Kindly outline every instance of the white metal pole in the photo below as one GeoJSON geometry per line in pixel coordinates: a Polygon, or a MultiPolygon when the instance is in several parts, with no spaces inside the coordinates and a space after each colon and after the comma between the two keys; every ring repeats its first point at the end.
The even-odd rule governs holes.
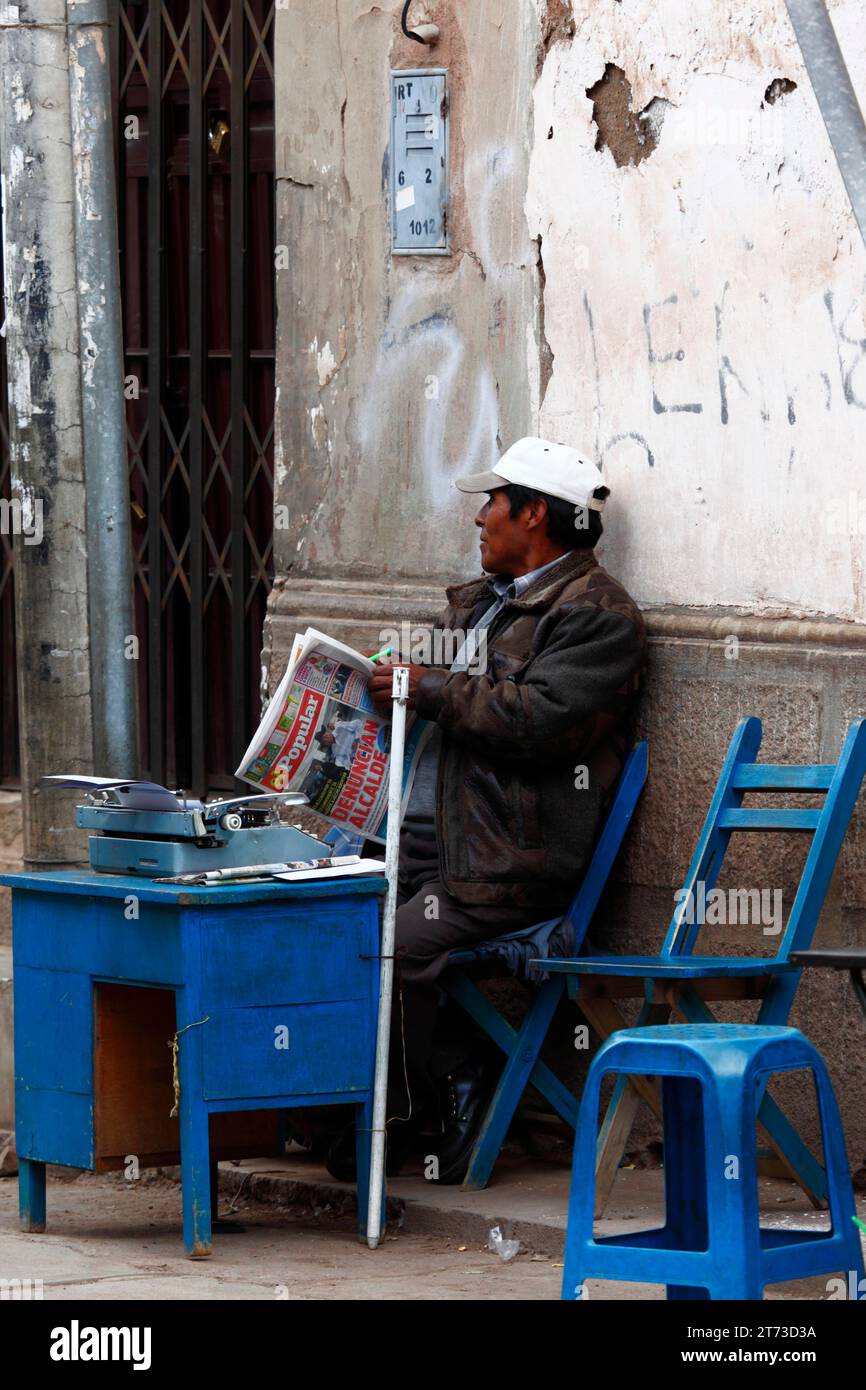
{"type": "Polygon", "coordinates": [[[406,715],[409,673],[405,667],[393,667],[392,716],[386,849],[386,867],[387,887],[382,930],[380,984],[374,1090],[374,1100],[367,1227],[367,1241],[370,1249],[377,1248],[381,1233],[381,1214],[385,1159],[385,1137],[390,1031],[392,1004],[397,887],[406,715]]]}

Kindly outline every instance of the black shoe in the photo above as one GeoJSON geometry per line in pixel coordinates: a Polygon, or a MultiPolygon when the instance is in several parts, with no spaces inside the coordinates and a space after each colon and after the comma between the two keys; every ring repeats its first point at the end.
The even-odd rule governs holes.
{"type": "Polygon", "coordinates": [[[445,1078],[443,1100],[443,1134],[435,1150],[439,1163],[438,1176],[432,1180],[448,1185],[461,1183],[465,1176],[477,1137],[494,1085],[494,1073],[485,1058],[477,1058],[466,1062],[445,1078]]]}
{"type": "MultiPolygon", "coordinates": [[[[328,1173],[338,1181],[357,1183],[355,1124],[349,1124],[340,1133],[329,1148],[324,1160],[328,1173]]],[[[393,1122],[386,1131],[386,1177],[396,1176],[401,1170],[409,1156],[416,1133],[416,1127],[405,1122],[393,1122]]]]}

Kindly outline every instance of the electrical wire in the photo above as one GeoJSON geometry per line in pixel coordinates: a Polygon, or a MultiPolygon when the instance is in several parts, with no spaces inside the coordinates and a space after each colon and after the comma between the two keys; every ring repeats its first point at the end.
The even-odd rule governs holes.
{"type": "Polygon", "coordinates": [[[403,34],[407,37],[421,44],[425,44],[425,40],[421,38],[415,33],[407,28],[407,18],[409,9],[411,4],[411,0],[405,0],[401,18],[401,26],[403,34]]]}

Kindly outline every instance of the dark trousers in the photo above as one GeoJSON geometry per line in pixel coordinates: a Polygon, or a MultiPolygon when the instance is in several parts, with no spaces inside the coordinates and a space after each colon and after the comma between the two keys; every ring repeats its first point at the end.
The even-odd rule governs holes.
{"type": "Polygon", "coordinates": [[[451,1001],[441,1002],[443,997],[436,984],[452,949],[472,946],[540,920],[537,911],[504,905],[488,906],[461,903],[440,882],[436,838],[405,827],[401,835],[398,904],[396,919],[395,968],[390,1050],[388,1118],[417,1120],[431,1097],[436,1083],[479,1048],[480,1035],[460,1008],[451,1001]]]}

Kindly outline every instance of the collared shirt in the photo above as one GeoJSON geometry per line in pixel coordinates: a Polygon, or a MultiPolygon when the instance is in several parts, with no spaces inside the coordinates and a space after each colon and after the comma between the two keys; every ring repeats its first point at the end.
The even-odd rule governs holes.
{"type": "Polygon", "coordinates": [[[508,602],[521,597],[538,578],[552,569],[565,557],[559,556],[553,560],[538,568],[514,579],[503,575],[495,575],[490,582],[496,596],[495,600],[484,612],[474,626],[468,633],[450,668],[453,671],[466,670],[473,662],[477,653],[477,633],[489,627],[508,602]]]}
{"type": "MultiPolygon", "coordinates": [[[[530,572],[513,579],[503,575],[495,575],[490,582],[496,598],[467,633],[463,643],[450,667],[450,671],[466,671],[477,658],[478,647],[477,633],[489,627],[508,602],[521,597],[538,578],[552,569],[564,559],[564,554],[530,572]]],[[[426,823],[431,829],[435,820],[435,793],[441,742],[441,731],[435,725],[420,756],[404,821],[411,821],[416,829],[423,829],[418,823],[426,823]]]]}

